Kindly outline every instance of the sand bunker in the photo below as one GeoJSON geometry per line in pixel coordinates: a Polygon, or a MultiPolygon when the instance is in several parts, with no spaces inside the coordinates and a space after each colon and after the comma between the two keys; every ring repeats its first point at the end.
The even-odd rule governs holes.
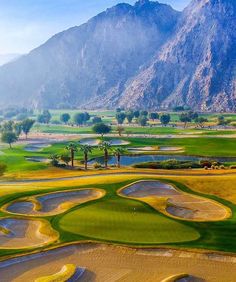
{"type": "Polygon", "coordinates": [[[74,265],[72,264],[68,264],[64,266],[63,266],[61,270],[57,273],[49,276],[46,276],[36,279],[35,282],[61,282],[65,281],[70,282],[77,281],[83,274],[85,270],[84,268],[78,268],[74,265]]]}
{"type": "Polygon", "coordinates": [[[25,151],[30,152],[38,152],[45,148],[49,147],[51,145],[48,143],[31,143],[27,145],[26,146],[24,149],[25,151]]]}
{"type": "Polygon", "coordinates": [[[88,243],[88,244],[73,245],[56,249],[46,252],[15,258],[0,262],[0,273],[1,281],[8,282],[34,281],[39,277],[52,275],[59,272],[65,264],[72,264],[86,268],[82,278],[83,281],[88,282],[94,281],[98,282],[111,281],[117,281],[128,282],[132,281],[139,282],[147,282],[160,281],[180,273],[188,273],[194,277],[200,278],[194,282],[204,280],[210,282],[217,282],[221,281],[234,282],[236,270],[236,257],[225,256],[223,255],[210,256],[206,253],[196,253],[164,249],[138,249],[88,243]]]}
{"type": "Polygon", "coordinates": [[[105,194],[105,190],[93,189],[79,189],[81,190],[76,190],[59,192],[46,194],[38,196],[31,197],[25,198],[21,198],[16,201],[9,203],[3,207],[3,210],[9,212],[13,214],[27,215],[38,216],[42,216],[53,215],[61,213],[79,204],[83,203],[103,197],[105,194]]]}
{"type": "Polygon", "coordinates": [[[135,153],[150,153],[167,152],[171,152],[180,153],[184,152],[184,149],[181,147],[173,147],[167,146],[169,147],[164,146],[158,147],[160,146],[149,146],[145,147],[137,147],[129,148],[129,151],[135,153]]]}
{"type": "Polygon", "coordinates": [[[82,139],[81,141],[80,139],[80,144],[83,145],[98,146],[100,146],[98,145],[102,142],[98,139],[82,139]]]}
{"type": "Polygon", "coordinates": [[[128,186],[119,191],[120,194],[126,197],[137,199],[147,203],[153,207],[161,212],[170,216],[179,218],[181,219],[197,221],[217,221],[225,219],[231,216],[231,212],[228,208],[217,202],[206,198],[200,197],[183,192],[175,188],[174,186],[157,181],[139,181],[128,186]]]}
{"type": "Polygon", "coordinates": [[[112,146],[118,146],[127,145],[130,143],[128,141],[117,139],[113,139],[109,141],[112,146]]]}
{"type": "Polygon", "coordinates": [[[0,249],[19,249],[26,248],[43,246],[57,240],[59,235],[56,231],[54,231],[48,222],[44,220],[30,220],[24,219],[6,218],[2,218],[0,221],[0,249]]]}

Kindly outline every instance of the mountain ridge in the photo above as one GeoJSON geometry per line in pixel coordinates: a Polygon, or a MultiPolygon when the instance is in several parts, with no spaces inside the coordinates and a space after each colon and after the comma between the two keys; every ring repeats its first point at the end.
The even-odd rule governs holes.
{"type": "Polygon", "coordinates": [[[55,35],[44,44],[14,62],[0,68],[0,90],[1,104],[6,105],[14,101],[19,105],[42,108],[60,107],[64,105],[88,108],[113,108],[119,106],[130,108],[141,108],[146,107],[150,109],[166,109],[178,105],[188,105],[195,109],[203,111],[225,111],[235,110],[236,103],[235,54],[235,32],[233,28],[235,21],[235,3],[231,0],[193,0],[187,8],[182,12],[175,11],[171,6],[147,0],[140,0],[133,5],[122,3],[110,8],[91,19],[85,24],[73,27],[55,35]]]}

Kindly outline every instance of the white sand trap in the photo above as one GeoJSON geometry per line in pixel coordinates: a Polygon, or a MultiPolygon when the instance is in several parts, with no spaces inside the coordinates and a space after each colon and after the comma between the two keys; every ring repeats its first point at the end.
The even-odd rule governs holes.
{"type": "Polygon", "coordinates": [[[231,216],[231,211],[230,209],[215,201],[205,198],[185,193],[177,189],[173,186],[159,181],[140,181],[132,184],[120,190],[120,194],[130,198],[138,199],[147,203],[158,210],[165,214],[175,217],[187,220],[200,221],[216,221],[223,220],[231,216]]]}
{"type": "Polygon", "coordinates": [[[109,141],[112,146],[118,146],[127,145],[130,143],[128,141],[117,139],[113,139],[109,141]]]}
{"type": "Polygon", "coordinates": [[[50,144],[46,143],[31,143],[27,145],[26,145],[24,149],[25,151],[30,152],[39,152],[45,148],[50,147],[48,146],[52,146],[50,144]]]}
{"type": "Polygon", "coordinates": [[[82,277],[82,281],[87,282],[91,282],[117,281],[128,282],[132,281],[139,282],[149,282],[160,281],[180,273],[188,273],[200,279],[192,281],[202,281],[217,282],[222,281],[235,282],[236,264],[236,257],[232,256],[219,255],[220,259],[216,259],[205,254],[184,251],[157,249],[138,249],[88,243],[88,244],[73,245],[56,249],[46,252],[10,259],[0,262],[0,273],[1,281],[10,282],[34,281],[39,277],[51,275],[59,272],[65,264],[73,264],[87,269],[82,277]]]}
{"type": "Polygon", "coordinates": [[[57,240],[58,236],[57,232],[53,230],[48,222],[44,220],[30,220],[24,219],[6,218],[2,218],[0,221],[0,249],[17,249],[35,247],[43,246],[47,244],[57,240]]]}
{"type": "Polygon", "coordinates": [[[183,148],[181,147],[165,147],[163,146],[159,148],[159,151],[163,151],[166,152],[164,151],[173,152],[183,151],[183,148]]]}
{"type": "Polygon", "coordinates": [[[15,201],[4,206],[3,209],[8,212],[15,214],[25,215],[42,216],[53,215],[61,213],[79,204],[83,203],[103,197],[105,194],[105,190],[93,189],[81,189],[79,190],[67,191],[51,193],[33,197],[26,198],[26,199],[22,198],[15,201]]]}
{"type": "Polygon", "coordinates": [[[80,139],[80,144],[83,145],[98,146],[100,146],[98,145],[102,142],[98,139],[82,139],[81,141],[80,139]]]}
{"type": "Polygon", "coordinates": [[[166,152],[173,152],[177,153],[184,152],[184,149],[182,147],[178,147],[162,146],[161,147],[155,146],[147,146],[145,147],[137,147],[129,148],[130,153],[131,152],[138,153],[143,153],[147,152],[151,153],[166,152]]]}

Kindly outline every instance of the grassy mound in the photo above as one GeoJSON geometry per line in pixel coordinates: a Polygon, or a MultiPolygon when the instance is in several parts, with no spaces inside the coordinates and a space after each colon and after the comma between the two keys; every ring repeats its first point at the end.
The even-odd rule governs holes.
{"type": "Polygon", "coordinates": [[[59,222],[59,226],[65,231],[91,238],[98,240],[112,241],[115,242],[135,244],[151,244],[168,243],[192,241],[197,239],[201,236],[195,229],[164,216],[148,206],[136,201],[123,199],[110,199],[91,204],[73,211],[63,216],[59,222]]]}

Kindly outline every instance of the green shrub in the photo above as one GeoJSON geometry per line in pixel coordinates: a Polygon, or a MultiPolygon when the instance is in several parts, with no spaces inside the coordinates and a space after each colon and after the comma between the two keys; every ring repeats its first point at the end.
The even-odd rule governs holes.
{"type": "Polygon", "coordinates": [[[138,168],[142,168],[157,169],[184,169],[197,168],[201,168],[200,164],[195,162],[189,161],[179,161],[174,159],[172,160],[168,160],[160,162],[148,162],[136,164],[132,167],[138,168]]]}

